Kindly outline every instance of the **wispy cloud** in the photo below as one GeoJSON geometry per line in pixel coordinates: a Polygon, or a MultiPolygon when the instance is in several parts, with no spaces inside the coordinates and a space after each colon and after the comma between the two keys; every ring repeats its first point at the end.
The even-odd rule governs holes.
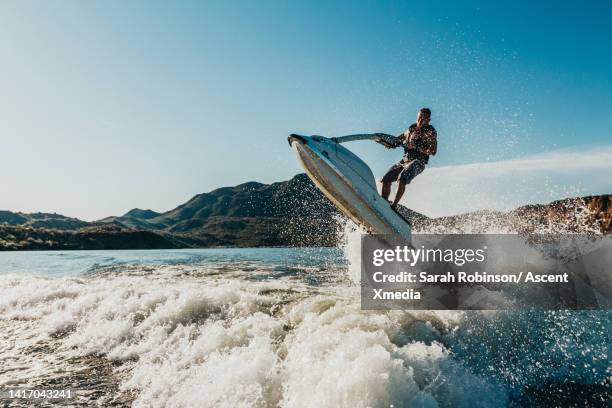
{"type": "Polygon", "coordinates": [[[612,193],[612,144],[583,150],[564,150],[528,156],[521,159],[429,168],[408,186],[403,203],[409,207],[430,216],[451,215],[481,209],[508,210],[520,205],[539,202],[541,203],[572,196],[612,193]]]}

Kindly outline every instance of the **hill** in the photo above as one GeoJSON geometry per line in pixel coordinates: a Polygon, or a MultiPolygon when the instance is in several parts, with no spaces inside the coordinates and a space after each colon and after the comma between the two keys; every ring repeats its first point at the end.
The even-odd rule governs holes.
{"type": "Polygon", "coordinates": [[[235,246],[334,245],[341,226],[339,222],[341,215],[304,174],[300,174],[287,181],[274,183],[269,185],[255,182],[244,183],[233,187],[223,187],[207,193],[198,194],[185,203],[167,212],[148,218],[135,217],[132,210],[123,216],[107,218],[99,222],[113,222],[128,228],[139,228],[161,231],[184,239],[195,238],[214,246],[235,246]]]}
{"type": "Polygon", "coordinates": [[[17,226],[16,225],[38,228],[46,228],[58,230],[72,230],[84,227],[89,225],[88,222],[54,213],[40,213],[42,212],[26,214],[19,212],[16,213],[8,211],[0,211],[0,224],[17,226]]]}
{"type": "Polygon", "coordinates": [[[503,212],[487,210],[477,211],[459,215],[434,218],[422,218],[413,221],[413,231],[418,232],[451,233],[490,233],[494,232],[507,233],[581,233],[612,234],[612,195],[602,195],[562,199],[546,204],[534,204],[522,206],[508,212],[503,212]]]}
{"type": "Polygon", "coordinates": [[[151,231],[126,229],[114,225],[92,226],[71,230],[48,229],[43,227],[35,228],[28,226],[0,224],[0,250],[89,250],[112,249],[165,249],[186,247],[187,245],[170,237],[151,231]]]}
{"type": "MultiPolygon", "coordinates": [[[[91,223],[57,214],[38,213],[30,214],[0,211],[0,250],[47,249],[135,249],[236,246],[241,247],[276,246],[328,246],[336,244],[344,227],[344,218],[304,174],[300,174],[287,181],[268,184],[250,182],[231,187],[225,187],[197,195],[172,210],[163,213],[135,208],[120,216],[107,218],[91,223]]],[[[515,232],[526,233],[612,233],[612,194],[564,199],[547,204],[526,205],[509,212],[479,211],[448,217],[430,218],[405,208],[401,209],[405,218],[410,219],[414,232],[443,233],[515,232]]]]}

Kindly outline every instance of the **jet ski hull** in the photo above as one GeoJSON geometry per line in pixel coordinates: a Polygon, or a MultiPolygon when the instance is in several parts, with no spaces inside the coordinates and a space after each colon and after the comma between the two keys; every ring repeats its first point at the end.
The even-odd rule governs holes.
{"type": "Polygon", "coordinates": [[[309,177],[340,211],[371,234],[399,235],[410,240],[410,226],[392,209],[387,201],[379,195],[374,177],[369,167],[359,158],[343,146],[330,139],[320,136],[307,136],[291,135],[289,139],[289,143],[296,154],[300,163],[309,177]]]}

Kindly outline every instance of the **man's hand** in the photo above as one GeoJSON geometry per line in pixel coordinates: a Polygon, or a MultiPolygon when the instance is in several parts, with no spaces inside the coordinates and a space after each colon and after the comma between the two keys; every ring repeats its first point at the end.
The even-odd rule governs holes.
{"type": "Polygon", "coordinates": [[[390,149],[398,147],[400,145],[399,141],[400,140],[395,137],[391,135],[383,133],[373,133],[372,135],[376,137],[375,141],[380,144],[381,144],[386,147],[384,148],[390,149]]]}
{"type": "Polygon", "coordinates": [[[387,143],[384,139],[377,139],[376,142],[382,145],[387,149],[391,149],[393,147],[387,143]]]}

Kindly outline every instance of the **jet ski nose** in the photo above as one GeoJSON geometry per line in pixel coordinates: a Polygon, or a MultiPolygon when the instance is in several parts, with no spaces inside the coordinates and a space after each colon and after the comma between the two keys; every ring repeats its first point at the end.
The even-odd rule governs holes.
{"type": "Polygon", "coordinates": [[[291,146],[293,142],[297,141],[303,144],[306,144],[307,142],[306,138],[303,136],[295,134],[290,134],[288,138],[288,142],[290,146],[291,146]]]}

